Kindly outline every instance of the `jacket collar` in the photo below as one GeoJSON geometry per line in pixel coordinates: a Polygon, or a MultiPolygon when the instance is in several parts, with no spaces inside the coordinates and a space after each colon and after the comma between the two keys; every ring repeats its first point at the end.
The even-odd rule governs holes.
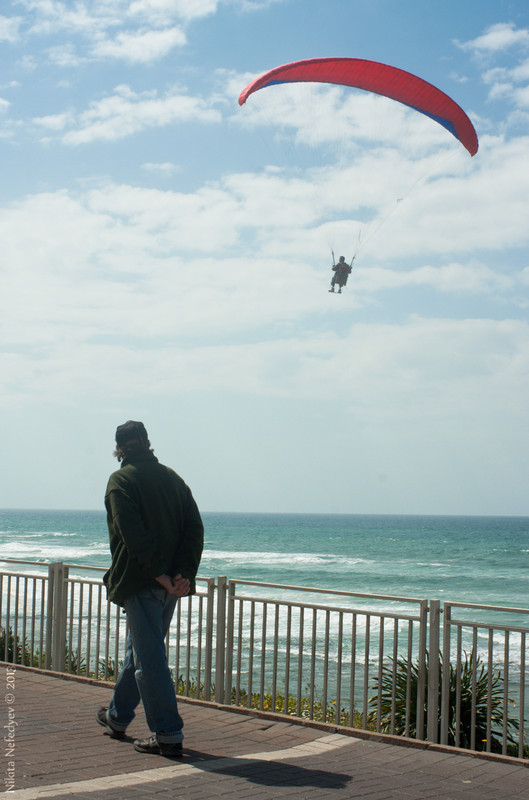
{"type": "Polygon", "coordinates": [[[158,460],[153,453],[149,452],[144,453],[136,454],[129,456],[124,457],[121,463],[121,468],[131,464],[142,462],[158,462],[158,460]]]}

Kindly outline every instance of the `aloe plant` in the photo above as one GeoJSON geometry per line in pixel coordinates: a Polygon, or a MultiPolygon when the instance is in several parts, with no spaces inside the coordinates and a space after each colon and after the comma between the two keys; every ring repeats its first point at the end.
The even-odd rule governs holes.
{"type": "MultiPolygon", "coordinates": [[[[491,734],[490,749],[494,752],[502,752],[504,717],[504,683],[502,673],[496,669],[489,670],[481,658],[473,652],[465,653],[459,672],[459,699],[458,694],[458,671],[453,664],[449,663],[448,745],[456,745],[456,731],[457,711],[459,705],[459,747],[470,748],[474,731],[474,749],[487,750],[488,708],[490,701],[490,722],[491,734]],[[475,705],[473,710],[473,686],[475,697],[475,705]]],[[[410,662],[403,657],[396,660],[395,670],[392,659],[383,667],[380,688],[380,717],[378,721],[382,732],[391,732],[397,735],[408,735],[414,738],[417,734],[417,710],[419,665],[418,660],[410,662]],[[395,682],[395,698],[393,702],[393,686],[395,682]],[[407,705],[409,717],[406,730],[407,705]]],[[[506,717],[507,743],[514,744],[513,732],[520,728],[516,719],[506,717]]],[[[427,654],[426,661],[425,690],[423,699],[425,727],[427,726],[427,694],[429,659],[427,654]]],[[[372,708],[378,706],[378,679],[373,683],[377,694],[369,702],[372,708]]],[[[444,665],[440,656],[439,683],[439,697],[441,697],[442,677],[444,665]]],[[[376,719],[377,711],[373,710],[369,716],[373,723],[376,719]]],[[[440,709],[437,724],[440,732],[440,709]]]]}

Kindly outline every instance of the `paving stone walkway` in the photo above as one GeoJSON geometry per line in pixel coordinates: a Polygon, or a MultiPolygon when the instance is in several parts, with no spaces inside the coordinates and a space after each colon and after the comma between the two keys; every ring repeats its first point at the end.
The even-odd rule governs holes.
{"type": "Polygon", "coordinates": [[[111,687],[81,679],[73,680],[43,672],[2,664],[0,672],[4,697],[2,721],[3,741],[2,789],[7,796],[19,800],[74,797],[83,800],[138,798],[142,800],[208,800],[222,796],[235,800],[322,799],[365,798],[369,800],[508,800],[529,799],[529,768],[516,759],[488,759],[455,750],[395,745],[390,736],[359,738],[329,727],[295,724],[278,715],[258,716],[227,710],[216,705],[181,702],[185,738],[183,758],[175,760],[135,752],[131,740],[149,735],[141,708],[124,741],[110,738],[95,721],[96,708],[109,703],[111,687]]]}

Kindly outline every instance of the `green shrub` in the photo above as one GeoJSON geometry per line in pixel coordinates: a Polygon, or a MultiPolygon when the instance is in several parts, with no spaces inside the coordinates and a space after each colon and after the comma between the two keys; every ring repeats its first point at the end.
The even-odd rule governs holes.
{"type": "MultiPolygon", "coordinates": [[[[472,651],[469,655],[465,651],[465,658],[460,667],[459,726],[458,746],[470,749],[474,730],[476,750],[487,750],[487,732],[488,704],[490,699],[490,719],[491,733],[490,748],[492,752],[502,752],[502,745],[504,718],[503,700],[504,696],[504,682],[500,670],[489,671],[479,656],[472,651]],[[474,723],[472,698],[473,684],[475,689],[474,723]]],[[[417,737],[418,680],[419,670],[419,660],[410,662],[405,658],[398,658],[395,667],[391,658],[383,668],[380,689],[380,730],[398,735],[406,735],[406,710],[408,701],[408,736],[417,737]],[[395,680],[394,717],[392,726],[393,696],[393,684],[395,680]],[[408,698],[408,679],[410,686],[408,698]]],[[[450,662],[448,732],[448,744],[454,746],[456,742],[456,729],[458,698],[458,675],[456,667],[450,662]]],[[[518,731],[518,721],[507,717],[507,745],[515,745],[513,733],[518,731]]],[[[425,691],[423,700],[425,727],[427,731],[428,715],[427,701],[429,657],[426,653],[425,691]]],[[[369,700],[373,708],[378,706],[378,677],[373,684],[377,694],[369,700]]],[[[442,677],[444,666],[440,655],[439,684],[439,698],[441,698],[442,677]]],[[[441,722],[441,710],[439,707],[437,723],[439,735],[441,722]]],[[[376,723],[377,710],[370,713],[371,722],[376,723]]]]}
{"type": "Polygon", "coordinates": [[[23,642],[20,636],[14,636],[13,630],[10,626],[7,630],[3,627],[0,630],[0,659],[10,663],[14,663],[23,664],[27,666],[31,665],[31,657],[26,638],[23,642]]]}

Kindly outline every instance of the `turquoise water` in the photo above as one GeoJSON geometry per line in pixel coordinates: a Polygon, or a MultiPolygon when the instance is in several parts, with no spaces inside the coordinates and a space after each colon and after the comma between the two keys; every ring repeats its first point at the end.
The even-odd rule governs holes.
{"type": "MultiPolygon", "coordinates": [[[[201,577],[225,576],[234,579],[388,595],[523,607],[529,608],[529,517],[474,517],[204,513],[205,549],[199,573],[201,577]]],[[[58,561],[106,568],[110,561],[104,511],[56,511],[0,510],[0,553],[3,558],[45,561],[58,561]]]]}

